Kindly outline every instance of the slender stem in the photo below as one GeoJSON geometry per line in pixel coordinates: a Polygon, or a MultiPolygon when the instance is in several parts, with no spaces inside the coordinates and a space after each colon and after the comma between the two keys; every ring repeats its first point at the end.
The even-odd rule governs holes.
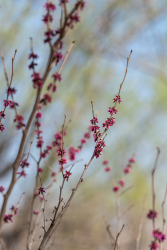
{"type": "Polygon", "coordinates": [[[136,250],[139,250],[140,248],[140,242],[142,230],[144,217],[145,215],[145,210],[146,196],[145,197],[143,202],[142,213],[139,226],[137,238],[136,243],[136,250]]]}
{"type": "MultiPolygon", "coordinates": [[[[166,222],[165,216],[165,212],[164,208],[166,200],[167,194],[167,185],[166,187],[164,199],[162,203],[162,216],[163,222],[162,233],[165,234],[166,222]]],[[[163,246],[163,242],[161,242],[160,245],[160,250],[162,250],[163,246]]]]}
{"type": "MultiPolygon", "coordinates": [[[[157,149],[157,154],[154,165],[152,172],[152,208],[154,213],[155,211],[155,203],[156,197],[155,192],[154,181],[154,177],[158,161],[160,153],[160,151],[159,147],[155,148],[157,149]]],[[[155,230],[155,219],[153,215],[152,221],[153,225],[153,229],[155,230]]]]}
{"type": "Polygon", "coordinates": [[[117,244],[118,239],[124,227],[124,225],[123,225],[119,233],[117,234],[115,243],[114,250],[116,250],[117,244]]]}

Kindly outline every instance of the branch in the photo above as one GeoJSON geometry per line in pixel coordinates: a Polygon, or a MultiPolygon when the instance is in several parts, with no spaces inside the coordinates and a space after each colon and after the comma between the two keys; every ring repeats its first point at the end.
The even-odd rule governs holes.
{"type": "Polygon", "coordinates": [[[115,243],[114,250],[116,250],[117,244],[118,239],[124,227],[124,225],[123,225],[119,233],[117,234],[115,243]]]}
{"type": "MultiPolygon", "coordinates": [[[[160,149],[159,147],[155,148],[157,149],[157,154],[154,165],[152,172],[152,207],[154,212],[155,210],[155,197],[156,199],[155,195],[154,182],[154,176],[156,169],[160,153],[160,149]]],[[[153,228],[155,231],[155,220],[154,215],[152,219],[153,224],[153,228]]]]}

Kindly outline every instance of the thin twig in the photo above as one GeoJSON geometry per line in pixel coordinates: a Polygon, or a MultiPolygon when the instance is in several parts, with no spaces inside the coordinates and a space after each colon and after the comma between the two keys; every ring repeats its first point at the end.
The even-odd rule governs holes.
{"type": "Polygon", "coordinates": [[[120,193],[120,196],[124,195],[127,191],[131,190],[134,186],[135,185],[131,185],[128,187],[120,193]]]}
{"type": "MultiPolygon", "coordinates": [[[[152,208],[154,213],[155,211],[155,201],[156,197],[155,194],[154,181],[154,177],[158,161],[160,153],[160,149],[159,147],[155,148],[157,149],[157,154],[154,165],[152,172],[152,208]]],[[[153,215],[152,221],[153,225],[153,229],[155,230],[155,219],[153,215]]]]}
{"type": "Polygon", "coordinates": [[[113,246],[113,242],[112,244],[113,241],[115,245],[115,240],[113,235],[112,234],[110,230],[111,225],[107,224],[107,222],[105,218],[103,217],[102,217],[106,226],[106,230],[109,236],[111,243],[111,250],[113,246]]]}
{"type": "MultiPolygon", "coordinates": [[[[167,185],[166,187],[164,199],[162,203],[162,216],[163,222],[162,233],[165,234],[166,222],[165,216],[165,212],[164,208],[166,200],[167,194],[167,185]]],[[[162,250],[163,246],[163,242],[161,242],[160,245],[160,250],[162,250]]]]}
{"type": "Polygon", "coordinates": [[[120,218],[121,218],[127,214],[135,205],[133,205],[129,206],[122,214],[121,212],[120,218]]]}
{"type": "Polygon", "coordinates": [[[135,235],[128,225],[127,223],[126,225],[131,235],[135,240],[136,242],[137,240],[135,235]]]}
{"type": "Polygon", "coordinates": [[[145,210],[146,196],[145,197],[143,201],[142,213],[139,226],[138,231],[138,233],[136,243],[136,250],[139,250],[140,248],[140,242],[142,230],[144,217],[145,215],[145,210]]]}
{"type": "MultiPolygon", "coordinates": [[[[120,229],[121,218],[120,213],[120,203],[119,196],[120,198],[119,193],[119,191],[116,195],[116,208],[117,222],[117,235],[119,233],[120,229]]],[[[118,248],[119,250],[119,239],[117,240],[118,248]]]]}
{"type": "Polygon", "coordinates": [[[114,250],[116,250],[117,244],[118,239],[124,227],[124,225],[123,225],[119,233],[117,234],[115,243],[114,250]]]}

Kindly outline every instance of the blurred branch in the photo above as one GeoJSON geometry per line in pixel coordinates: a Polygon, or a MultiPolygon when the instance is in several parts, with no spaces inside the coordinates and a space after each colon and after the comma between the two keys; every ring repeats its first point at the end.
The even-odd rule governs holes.
{"type": "Polygon", "coordinates": [[[140,241],[142,230],[144,217],[145,215],[145,210],[146,196],[145,197],[143,201],[142,213],[139,226],[138,231],[138,233],[136,243],[136,250],[139,250],[140,248],[140,241]]]}
{"type": "MultiPolygon", "coordinates": [[[[156,198],[154,184],[154,176],[156,169],[160,153],[160,149],[159,147],[155,148],[157,149],[157,154],[154,165],[152,172],[152,203],[153,213],[155,210],[155,200],[156,198]]],[[[155,219],[153,215],[152,221],[153,225],[153,229],[155,230],[155,219]]]]}

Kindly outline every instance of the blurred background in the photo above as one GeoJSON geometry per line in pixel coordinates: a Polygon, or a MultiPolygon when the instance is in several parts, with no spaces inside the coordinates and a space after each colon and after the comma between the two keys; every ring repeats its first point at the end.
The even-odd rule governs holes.
{"type": "MultiPolygon", "coordinates": [[[[52,96],[53,100],[51,104],[43,108],[42,128],[44,132],[44,147],[52,142],[56,131],[55,120],[60,130],[66,113],[67,121],[71,119],[65,139],[65,149],[72,145],[77,148],[92,119],[91,101],[93,101],[94,109],[101,125],[108,116],[108,107],[112,107],[113,99],[118,92],[120,84],[124,76],[127,58],[132,48],[133,52],[129,64],[128,73],[121,92],[122,103],[117,106],[118,112],[115,125],[107,132],[105,153],[99,159],[94,159],[85,176],[84,181],[77,192],[68,210],[48,245],[48,249],[81,249],[85,250],[100,249],[111,249],[110,240],[105,227],[104,218],[111,227],[112,234],[116,238],[116,220],[115,195],[110,177],[104,170],[102,163],[105,158],[109,161],[112,176],[116,182],[123,176],[123,169],[134,152],[136,161],[130,174],[125,178],[126,188],[132,185],[134,186],[121,197],[120,208],[122,213],[129,211],[122,217],[121,224],[127,224],[137,237],[142,210],[143,201],[146,194],[146,206],[141,239],[141,249],[147,249],[151,239],[152,223],[145,217],[151,206],[151,173],[156,155],[156,147],[160,146],[161,152],[156,175],[155,187],[156,191],[156,209],[159,214],[157,221],[157,228],[162,228],[161,204],[164,198],[167,176],[167,148],[166,144],[167,136],[167,75],[166,71],[167,59],[167,5],[166,1],[136,0],[110,0],[96,1],[92,0],[87,2],[84,10],[81,14],[81,22],[70,31],[64,40],[64,55],[72,41],[76,41],[62,73],[62,81],[58,85],[57,92],[52,96]]],[[[43,0],[21,0],[9,1],[1,0],[0,11],[0,45],[5,58],[8,75],[11,76],[11,60],[17,48],[17,53],[14,65],[14,77],[12,86],[18,89],[14,100],[20,104],[18,111],[27,121],[35,99],[36,91],[32,88],[31,73],[28,67],[28,56],[30,52],[30,37],[33,38],[34,52],[39,55],[37,71],[43,73],[46,65],[49,51],[48,45],[43,43],[45,27],[41,20],[45,12],[43,0]]],[[[26,249],[26,243],[30,204],[35,183],[36,163],[29,157],[30,167],[26,169],[27,178],[20,178],[12,193],[8,205],[8,213],[11,206],[16,205],[22,192],[26,192],[19,206],[18,214],[14,219],[13,223],[5,224],[3,228],[8,249],[26,249]]],[[[11,180],[11,166],[15,159],[21,137],[21,130],[17,131],[13,122],[14,112],[8,109],[6,113],[5,126],[5,131],[1,133],[0,148],[0,186],[3,185],[7,189],[11,180]]],[[[67,201],[83,170],[84,166],[89,160],[93,152],[94,145],[93,136],[77,156],[78,163],[74,166],[69,182],[65,183],[63,194],[64,201],[67,201]]],[[[46,204],[47,216],[48,221],[52,216],[53,208],[57,203],[62,176],[58,176],[46,204]]],[[[136,242],[127,226],[124,227],[121,238],[121,249],[134,249],[136,242]]],[[[1,109],[2,111],[7,88],[3,71],[2,61],[0,61],[0,87],[1,109]]],[[[29,144],[33,140],[31,152],[38,160],[39,152],[36,147],[33,125],[30,130],[25,151],[27,152],[29,144]]],[[[57,172],[59,168],[57,154],[54,149],[45,161],[57,172]]],[[[43,162],[41,162],[43,186],[48,186],[51,182],[50,173],[43,162]]],[[[41,240],[43,220],[42,215],[32,249],[37,249],[41,240]]],[[[57,7],[52,25],[52,29],[57,29],[60,17],[60,7],[58,1],[53,0],[57,7]]],[[[69,10],[74,6],[75,2],[71,0],[68,6],[69,10]]],[[[36,211],[40,209],[40,204],[36,203],[36,211]]],[[[47,84],[52,80],[48,77],[47,84]]],[[[3,200],[1,195],[0,200],[1,205],[3,200]]]]}

